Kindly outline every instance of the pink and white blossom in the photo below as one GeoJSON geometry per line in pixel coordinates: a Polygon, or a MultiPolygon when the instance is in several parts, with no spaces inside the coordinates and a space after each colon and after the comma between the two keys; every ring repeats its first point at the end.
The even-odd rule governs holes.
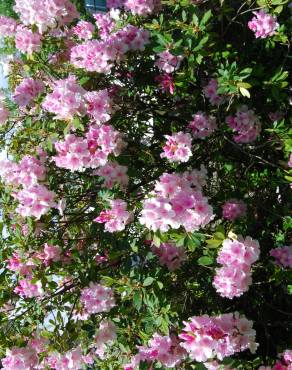
{"type": "Polygon", "coordinates": [[[155,67],[156,65],[160,70],[169,74],[173,72],[178,69],[179,69],[181,62],[183,58],[182,56],[178,56],[174,55],[168,50],[167,50],[158,54],[158,59],[155,63],[155,67]]]}
{"type": "Polygon", "coordinates": [[[84,21],[82,20],[78,22],[76,26],[72,29],[74,34],[80,39],[82,39],[87,40],[92,39],[95,28],[93,24],[90,22],[84,21]]]}
{"type": "Polygon", "coordinates": [[[31,54],[34,52],[38,52],[40,51],[41,47],[42,36],[37,32],[33,32],[29,29],[21,25],[18,25],[16,29],[15,38],[15,45],[17,49],[24,53],[31,54]]]}
{"type": "Polygon", "coordinates": [[[81,304],[83,305],[84,311],[88,314],[94,314],[102,312],[109,312],[115,305],[115,301],[113,292],[111,288],[104,286],[100,284],[91,282],[87,288],[82,289],[80,299],[81,304]]]}
{"type": "Polygon", "coordinates": [[[14,292],[24,298],[28,298],[39,297],[44,294],[41,281],[38,281],[34,283],[31,280],[27,279],[23,279],[18,281],[19,285],[15,287],[14,292]]]}
{"type": "Polygon", "coordinates": [[[205,138],[210,136],[216,130],[217,126],[215,117],[211,116],[208,116],[204,113],[199,111],[192,116],[192,120],[188,125],[188,127],[191,131],[192,135],[196,138],[205,139],[205,138]]]}
{"type": "Polygon", "coordinates": [[[127,203],[120,199],[110,200],[110,209],[102,211],[98,217],[93,220],[94,222],[101,223],[105,223],[105,230],[112,233],[113,232],[120,231],[124,230],[126,226],[132,219],[132,214],[127,211],[127,203]]]}
{"type": "Polygon", "coordinates": [[[285,247],[280,247],[272,249],[270,252],[270,256],[274,257],[275,261],[275,263],[279,266],[283,268],[292,268],[292,246],[283,246],[285,247]]]}
{"type": "Polygon", "coordinates": [[[173,243],[169,242],[167,243],[162,243],[159,247],[153,246],[152,249],[153,253],[157,255],[158,256],[160,265],[165,266],[171,271],[177,270],[186,259],[186,255],[185,250],[183,247],[178,247],[173,243]]]}
{"type": "Polygon", "coordinates": [[[224,97],[219,95],[217,91],[218,87],[218,83],[217,79],[213,79],[215,78],[211,79],[210,80],[207,85],[203,88],[204,95],[208,98],[211,104],[211,105],[216,106],[214,105],[218,106],[223,103],[224,99],[224,97]]]}
{"type": "Polygon", "coordinates": [[[31,78],[26,78],[17,86],[15,90],[13,95],[13,99],[20,107],[24,107],[30,104],[34,98],[44,91],[44,84],[43,82],[39,80],[35,80],[31,78]]]}
{"type": "Polygon", "coordinates": [[[171,162],[187,162],[192,155],[191,147],[192,145],[192,139],[189,133],[179,132],[171,135],[165,135],[166,140],[167,139],[166,143],[163,147],[163,153],[159,154],[161,158],[167,158],[171,162]]]}
{"type": "Polygon", "coordinates": [[[276,17],[271,15],[267,13],[262,9],[257,12],[253,12],[254,16],[251,21],[248,22],[248,27],[255,33],[255,37],[258,38],[266,38],[275,34],[279,26],[279,24],[276,17]]]}
{"type": "Polygon", "coordinates": [[[247,209],[246,204],[241,200],[235,199],[231,199],[227,201],[222,205],[223,213],[223,217],[229,221],[233,221],[237,219],[246,215],[246,211],[247,209]]]}
{"type": "Polygon", "coordinates": [[[5,37],[9,37],[14,36],[17,25],[17,22],[12,18],[1,15],[0,18],[0,36],[5,37]]]}
{"type": "Polygon", "coordinates": [[[5,357],[1,359],[3,370],[28,370],[33,369],[37,366],[38,360],[37,354],[35,350],[30,346],[20,348],[18,347],[12,347],[11,349],[7,349],[6,351],[6,355],[5,357]]]}

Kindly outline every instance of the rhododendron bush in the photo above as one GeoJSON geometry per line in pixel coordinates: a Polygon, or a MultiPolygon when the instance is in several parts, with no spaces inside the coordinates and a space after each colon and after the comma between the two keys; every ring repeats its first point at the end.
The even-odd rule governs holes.
{"type": "Polygon", "coordinates": [[[1,191],[0,354],[2,368],[8,370],[51,369],[63,370],[96,369],[292,369],[291,325],[292,261],[290,201],[292,180],[291,91],[289,84],[291,65],[292,4],[287,0],[112,0],[107,2],[108,13],[86,14],[77,0],[15,0],[12,19],[3,13],[0,17],[0,34],[9,69],[9,89],[0,93],[0,187],[1,191]]]}

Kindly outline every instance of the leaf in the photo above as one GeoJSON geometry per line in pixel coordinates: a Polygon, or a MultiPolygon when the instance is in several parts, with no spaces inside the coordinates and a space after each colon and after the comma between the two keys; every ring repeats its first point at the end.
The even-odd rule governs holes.
{"type": "Polygon", "coordinates": [[[135,308],[139,311],[142,305],[142,298],[140,292],[136,291],[135,292],[133,296],[133,301],[135,308]]]}
{"type": "Polygon", "coordinates": [[[152,284],[154,280],[154,278],[150,277],[148,277],[144,280],[143,285],[145,287],[152,285],[152,284]]]}
{"type": "Polygon", "coordinates": [[[213,259],[211,257],[205,256],[201,256],[203,257],[200,257],[197,261],[199,265],[205,266],[213,264],[213,259]]]}
{"type": "Polygon", "coordinates": [[[153,238],[153,242],[156,247],[159,247],[161,245],[161,241],[159,237],[155,234],[153,238]]]}
{"type": "Polygon", "coordinates": [[[214,239],[213,238],[206,241],[207,245],[208,243],[207,247],[210,248],[217,248],[222,244],[222,240],[214,239]]]}
{"type": "Polygon", "coordinates": [[[248,90],[242,87],[239,88],[239,89],[242,95],[248,98],[250,98],[250,94],[248,90]]]}
{"type": "Polygon", "coordinates": [[[200,27],[205,25],[212,16],[212,14],[211,10],[208,10],[204,15],[200,23],[200,27]]]}

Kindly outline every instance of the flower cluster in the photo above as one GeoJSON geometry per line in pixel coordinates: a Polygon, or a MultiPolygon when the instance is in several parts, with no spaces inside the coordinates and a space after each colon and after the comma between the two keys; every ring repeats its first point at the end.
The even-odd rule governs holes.
{"type": "Polygon", "coordinates": [[[39,52],[41,48],[41,42],[42,38],[40,34],[37,32],[33,32],[29,29],[28,28],[21,25],[20,25],[16,27],[15,40],[15,45],[17,49],[24,53],[32,54],[34,52],[39,52]]]}
{"type": "Polygon", "coordinates": [[[54,86],[53,92],[47,95],[42,105],[43,109],[44,109],[52,113],[56,114],[56,119],[73,119],[74,114],[83,115],[86,113],[86,109],[85,100],[84,96],[86,92],[77,82],[77,80],[75,76],[72,75],[67,78],[62,80],[55,81],[54,86]]]}
{"type": "Polygon", "coordinates": [[[239,238],[238,240],[225,239],[223,242],[223,246],[219,252],[217,259],[217,262],[223,266],[216,269],[216,274],[213,281],[213,285],[218,293],[223,297],[226,297],[230,299],[240,296],[247,291],[252,282],[251,271],[251,265],[258,260],[260,251],[259,242],[249,237],[244,238],[246,239],[239,238]]]}
{"type": "Polygon", "coordinates": [[[115,27],[115,23],[113,19],[109,13],[101,14],[103,13],[97,13],[92,16],[94,17],[99,31],[99,35],[101,39],[106,39],[114,29],[115,27]]]}
{"type": "Polygon", "coordinates": [[[229,116],[226,118],[226,122],[233,131],[237,133],[233,138],[235,142],[240,143],[250,143],[255,141],[260,133],[261,129],[261,125],[258,118],[253,110],[249,110],[247,106],[243,105],[237,109],[235,116],[229,116]]]}
{"type": "Polygon", "coordinates": [[[107,8],[110,9],[122,8],[124,5],[125,0],[107,0],[107,8]]]}
{"type": "Polygon", "coordinates": [[[148,228],[155,231],[159,230],[165,232],[170,228],[177,229],[182,226],[189,232],[195,231],[209,223],[213,218],[213,210],[206,197],[204,197],[200,189],[204,183],[205,173],[205,168],[201,171],[195,170],[181,174],[172,174],[164,173],[156,183],[152,197],[144,200],[143,209],[141,213],[140,222],[148,228]]]}
{"type": "Polygon", "coordinates": [[[80,302],[82,303],[84,310],[87,315],[94,314],[102,312],[109,312],[115,305],[115,301],[113,293],[111,289],[100,284],[94,283],[91,282],[88,288],[82,289],[80,298],[80,302]]]}
{"type": "Polygon", "coordinates": [[[91,125],[87,133],[85,138],[71,134],[65,136],[65,140],[54,144],[58,155],[52,158],[58,167],[65,168],[72,171],[81,170],[85,168],[96,168],[100,166],[105,165],[108,159],[108,155],[112,153],[116,156],[119,155],[125,144],[123,140],[122,135],[111,126],[109,125],[91,125]]]}
{"type": "Polygon", "coordinates": [[[127,173],[128,168],[125,166],[120,165],[116,162],[111,162],[109,161],[103,166],[98,169],[94,172],[93,171],[93,175],[97,175],[103,177],[105,181],[104,182],[103,186],[110,189],[116,184],[120,184],[119,185],[121,189],[125,189],[127,187],[129,180],[127,173]]]}
{"type": "Polygon", "coordinates": [[[166,74],[162,74],[155,77],[155,81],[157,81],[160,85],[161,89],[165,92],[169,91],[169,93],[173,95],[175,86],[174,85],[174,81],[172,75],[168,74],[164,73],[166,74]]]}
{"type": "Polygon", "coordinates": [[[91,360],[91,356],[84,356],[82,355],[82,351],[80,347],[76,348],[71,350],[62,355],[61,354],[56,352],[52,353],[45,359],[44,364],[45,365],[49,365],[50,369],[61,370],[66,370],[70,369],[75,370],[79,370],[83,369],[86,364],[94,362],[92,358],[91,360]]]}
{"type": "Polygon", "coordinates": [[[17,22],[12,18],[0,15],[0,35],[3,37],[7,37],[14,36],[17,24],[17,22]]]}
{"type": "Polygon", "coordinates": [[[188,353],[190,358],[198,362],[204,362],[212,358],[216,358],[220,360],[235,353],[241,352],[247,349],[254,353],[257,347],[257,343],[255,343],[255,331],[252,327],[253,323],[237,312],[234,313],[224,314],[217,316],[211,316],[205,315],[192,317],[189,322],[184,322],[185,326],[182,334],[178,335],[184,342],[180,344],[188,353]]]}
{"type": "Polygon", "coordinates": [[[212,105],[216,105],[218,106],[223,102],[224,98],[217,93],[218,85],[218,83],[216,79],[211,79],[207,85],[203,88],[204,95],[208,98],[211,104],[212,105]]]}
{"type": "Polygon", "coordinates": [[[98,332],[95,338],[95,343],[96,349],[95,353],[102,359],[106,358],[105,357],[105,353],[107,346],[108,345],[115,341],[117,337],[115,324],[112,321],[108,320],[103,320],[100,324],[98,330],[98,332]]]}
{"type": "Polygon", "coordinates": [[[23,217],[28,217],[32,216],[39,220],[42,215],[47,213],[51,208],[59,208],[55,200],[55,193],[51,191],[44,185],[37,184],[25,188],[17,193],[12,194],[15,199],[20,203],[16,209],[16,212],[20,214],[23,217]]]}
{"type": "Polygon", "coordinates": [[[89,92],[85,93],[85,98],[87,102],[87,112],[89,116],[93,118],[96,122],[100,123],[104,123],[110,119],[110,116],[113,111],[113,106],[112,108],[113,103],[111,98],[107,89],[102,90],[89,92]]]}
{"type": "Polygon", "coordinates": [[[43,251],[34,255],[34,258],[36,258],[42,261],[43,264],[47,266],[51,263],[60,261],[62,258],[61,254],[62,252],[61,248],[59,246],[51,245],[45,242],[43,251]]]}
{"type": "Polygon", "coordinates": [[[208,137],[216,130],[217,126],[215,117],[212,116],[208,116],[204,113],[199,111],[192,116],[192,120],[187,127],[191,129],[192,135],[196,138],[204,139],[204,138],[208,137]]]}
{"type": "Polygon", "coordinates": [[[292,268],[292,246],[285,246],[283,247],[275,248],[270,251],[270,255],[275,258],[276,262],[276,264],[284,268],[292,268]]]}
{"type": "Polygon", "coordinates": [[[134,0],[126,0],[124,4],[125,9],[131,11],[131,13],[136,14],[143,16],[146,16],[153,13],[158,11],[161,7],[161,3],[160,0],[138,0],[140,1],[134,0]]]}
{"type": "Polygon", "coordinates": [[[77,24],[72,30],[75,35],[80,39],[84,39],[87,40],[92,39],[95,28],[93,24],[90,22],[84,21],[82,20],[77,23],[77,24]]]}
{"type": "Polygon", "coordinates": [[[170,242],[166,243],[162,243],[159,247],[153,246],[152,249],[153,253],[157,255],[159,259],[159,263],[163,266],[165,265],[170,271],[173,271],[179,268],[182,263],[182,262],[186,260],[186,256],[185,251],[183,247],[178,247],[173,243],[170,242]]]}
{"type": "Polygon", "coordinates": [[[74,4],[73,4],[68,0],[15,0],[14,10],[19,16],[23,24],[28,25],[36,25],[40,33],[43,33],[49,29],[71,23],[71,21],[79,16],[79,15],[74,4]]]}
{"type": "Polygon", "coordinates": [[[45,87],[42,81],[35,79],[29,78],[25,78],[16,88],[13,95],[13,99],[20,107],[24,107],[30,104],[34,98],[44,91],[44,87],[45,87]]]}
{"type": "Polygon", "coordinates": [[[34,369],[38,363],[38,359],[36,351],[30,346],[20,348],[16,347],[12,347],[12,348],[7,350],[6,353],[6,357],[1,359],[3,370],[21,370],[34,369]]]}
{"type": "Polygon", "coordinates": [[[126,226],[132,219],[132,214],[127,211],[127,203],[120,199],[110,200],[110,205],[111,209],[107,210],[101,211],[100,215],[92,221],[99,223],[105,223],[105,230],[112,233],[113,232],[120,231],[124,230],[126,226]]]}
{"type": "Polygon", "coordinates": [[[185,357],[186,353],[182,347],[181,347],[177,337],[173,335],[169,336],[162,336],[155,332],[153,336],[149,341],[148,346],[139,346],[138,348],[139,352],[131,359],[131,363],[124,365],[124,370],[132,370],[138,367],[140,362],[148,362],[152,363],[155,361],[159,362],[164,366],[168,368],[174,368],[181,363],[181,362],[185,357]]]}
{"type": "Polygon", "coordinates": [[[109,73],[113,65],[112,63],[122,58],[129,51],[144,50],[145,46],[149,41],[149,32],[131,25],[127,25],[127,26],[114,33],[110,34],[105,40],[92,40],[76,46],[71,49],[71,63],[76,67],[85,69],[90,72],[109,73]]]}
{"type": "Polygon", "coordinates": [[[292,350],[288,350],[287,348],[281,355],[281,356],[280,360],[277,361],[274,367],[274,370],[292,370],[292,350]]]}
{"type": "Polygon", "coordinates": [[[267,13],[262,9],[257,12],[253,12],[254,16],[251,21],[248,22],[248,27],[255,33],[255,37],[258,38],[266,38],[275,34],[278,27],[279,27],[279,23],[277,23],[277,21],[276,17],[271,15],[267,13]]]}
{"type": "Polygon", "coordinates": [[[6,106],[5,106],[3,101],[0,98],[0,125],[3,124],[5,124],[9,116],[9,111],[6,106]]]}
{"type": "Polygon", "coordinates": [[[36,266],[32,259],[30,259],[27,255],[21,256],[20,255],[18,251],[14,251],[12,257],[7,260],[7,268],[12,271],[19,273],[21,275],[28,277],[32,277],[32,271],[36,266]]]}
{"type": "Polygon", "coordinates": [[[247,208],[245,203],[241,200],[235,199],[230,199],[224,203],[222,207],[223,211],[223,217],[229,221],[233,221],[238,218],[245,216],[247,208]]]}
{"type": "Polygon", "coordinates": [[[155,62],[155,64],[160,70],[165,72],[169,74],[173,72],[178,69],[183,58],[182,56],[178,56],[174,55],[167,50],[158,54],[159,59],[155,62]]]}
{"type": "Polygon", "coordinates": [[[159,154],[161,158],[167,158],[171,162],[187,162],[192,155],[191,147],[192,143],[192,139],[190,134],[181,132],[170,135],[164,135],[167,140],[165,146],[163,146],[163,153],[159,154]]]}
{"type": "Polygon", "coordinates": [[[30,298],[37,297],[41,296],[44,292],[42,288],[42,284],[40,280],[34,283],[29,279],[23,279],[18,281],[19,285],[15,287],[14,292],[22,297],[30,298]]]}

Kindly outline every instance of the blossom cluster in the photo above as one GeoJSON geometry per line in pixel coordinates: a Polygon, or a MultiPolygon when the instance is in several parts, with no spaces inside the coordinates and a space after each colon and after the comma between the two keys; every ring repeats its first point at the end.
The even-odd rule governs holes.
{"type": "Polygon", "coordinates": [[[249,349],[253,354],[258,346],[255,342],[256,331],[252,328],[253,324],[252,321],[247,320],[245,316],[241,315],[237,312],[214,316],[204,315],[191,317],[189,322],[184,322],[185,326],[182,333],[178,337],[184,341],[180,344],[188,353],[191,359],[200,362],[205,362],[210,359],[215,358],[221,360],[236,353],[249,349]]]}
{"type": "Polygon", "coordinates": [[[15,45],[17,49],[24,53],[31,54],[34,52],[39,52],[41,48],[42,35],[37,32],[32,32],[29,28],[25,27],[22,25],[18,25],[16,29],[15,38],[15,45]]]}
{"type": "Polygon", "coordinates": [[[105,165],[107,162],[109,154],[119,155],[125,144],[121,134],[110,125],[91,125],[85,137],[85,138],[70,134],[66,135],[64,141],[56,142],[55,147],[58,154],[52,158],[58,167],[65,168],[74,171],[81,170],[85,168],[96,168],[105,165]]]}
{"type": "Polygon", "coordinates": [[[182,247],[178,247],[173,243],[170,242],[166,243],[162,243],[159,247],[153,246],[152,249],[153,253],[158,256],[160,265],[165,266],[171,271],[173,271],[179,268],[182,263],[182,262],[186,260],[186,256],[185,249],[182,247]]]}
{"type": "Polygon", "coordinates": [[[271,16],[273,15],[267,13],[263,10],[262,9],[257,12],[253,12],[254,16],[251,21],[248,22],[248,27],[255,33],[255,37],[258,38],[266,38],[275,34],[277,29],[278,29],[279,25],[275,16],[271,16]]]}
{"type": "Polygon", "coordinates": [[[196,138],[204,139],[204,138],[208,137],[216,130],[217,126],[215,117],[212,116],[208,116],[204,113],[199,111],[193,115],[192,120],[189,124],[188,127],[191,131],[193,136],[196,138]]]}
{"type": "Polygon", "coordinates": [[[2,365],[4,370],[9,370],[30,369],[34,369],[38,362],[38,359],[36,351],[30,346],[20,348],[16,347],[12,347],[12,348],[7,350],[6,353],[6,357],[2,359],[1,358],[2,365]]]}
{"type": "Polygon", "coordinates": [[[105,230],[112,233],[113,232],[120,231],[124,230],[126,226],[132,219],[132,214],[127,211],[127,203],[120,199],[110,200],[110,209],[101,211],[100,215],[92,221],[99,223],[105,223],[105,230]]]}
{"type": "Polygon", "coordinates": [[[90,72],[109,73],[113,65],[112,63],[123,58],[125,54],[129,51],[144,50],[145,46],[149,41],[149,37],[150,35],[148,31],[138,28],[132,25],[127,25],[127,26],[114,33],[110,34],[105,40],[92,40],[76,46],[71,49],[71,63],[78,68],[83,68],[90,72]]]}
{"type": "Polygon", "coordinates": [[[155,63],[155,64],[160,70],[165,72],[168,74],[173,72],[179,68],[183,57],[174,55],[170,52],[167,50],[158,54],[158,59],[155,63]]]}
{"type": "Polygon", "coordinates": [[[21,22],[25,25],[36,25],[40,33],[43,33],[49,29],[56,28],[56,27],[71,23],[71,21],[78,17],[79,15],[74,4],[68,0],[15,0],[14,11],[19,15],[21,22]]]}
{"type": "Polygon", "coordinates": [[[33,281],[29,278],[25,278],[18,281],[18,285],[15,287],[14,292],[22,297],[30,298],[37,297],[41,296],[44,292],[43,290],[41,281],[31,282],[33,281]]]}
{"type": "Polygon", "coordinates": [[[211,104],[212,105],[216,105],[218,106],[223,102],[224,98],[224,97],[219,95],[217,91],[218,89],[218,82],[217,80],[213,78],[212,80],[211,78],[207,85],[203,88],[204,95],[208,98],[211,104]]]}
{"type": "Polygon", "coordinates": [[[223,246],[218,254],[217,261],[223,266],[216,269],[216,274],[213,281],[213,285],[218,293],[223,297],[226,297],[230,299],[240,296],[247,291],[252,282],[251,271],[251,265],[258,260],[260,252],[259,243],[248,236],[244,239],[240,238],[237,240],[225,239],[223,242],[223,246]]]}
{"type": "Polygon", "coordinates": [[[76,370],[80,370],[84,368],[84,365],[91,364],[94,362],[90,355],[86,356],[82,356],[82,351],[80,347],[78,347],[69,351],[68,351],[62,355],[62,354],[55,352],[51,353],[48,357],[43,360],[43,365],[49,365],[51,369],[60,370],[65,370],[69,369],[76,370]]]}
{"type": "Polygon", "coordinates": [[[110,118],[111,113],[113,113],[113,102],[109,93],[108,89],[103,89],[103,90],[88,92],[84,96],[86,100],[87,110],[88,115],[96,121],[96,122],[101,123],[107,122],[110,118]]]}
{"type": "Polygon", "coordinates": [[[28,255],[21,256],[19,252],[15,251],[12,256],[12,257],[7,260],[7,268],[12,271],[19,273],[21,275],[28,277],[32,277],[32,272],[33,270],[36,266],[32,259],[27,256],[28,255]]]}
{"type": "Polygon", "coordinates": [[[223,217],[229,221],[233,221],[238,218],[245,216],[247,208],[245,203],[241,200],[235,199],[230,199],[224,203],[222,207],[223,211],[223,217]]]}
{"type": "Polygon", "coordinates": [[[44,91],[44,84],[41,80],[30,78],[25,78],[16,88],[13,95],[13,99],[20,107],[24,107],[30,104],[33,100],[37,96],[44,91]]]}
{"type": "Polygon", "coordinates": [[[0,97],[0,125],[5,124],[9,116],[9,111],[5,105],[3,101],[3,99],[2,101],[0,97]]]}
{"type": "Polygon", "coordinates": [[[86,316],[87,315],[110,311],[115,305],[115,301],[113,293],[111,289],[100,284],[91,282],[88,287],[81,290],[80,301],[83,306],[84,311],[86,316]]]}
{"type": "Polygon", "coordinates": [[[17,22],[12,18],[1,15],[0,18],[0,35],[3,37],[7,37],[14,36],[17,25],[17,22]]]}
{"type": "Polygon", "coordinates": [[[116,184],[119,184],[120,188],[123,190],[127,187],[129,180],[127,173],[128,168],[125,166],[120,165],[116,162],[114,162],[108,161],[105,165],[93,172],[93,175],[97,175],[104,178],[104,182],[103,186],[110,189],[116,184]]]}
{"type": "Polygon", "coordinates": [[[82,20],[77,23],[77,24],[72,30],[75,36],[76,35],[79,39],[83,39],[87,40],[92,39],[93,35],[93,33],[95,29],[94,25],[90,22],[84,21],[82,20]]]}
{"type": "Polygon", "coordinates": [[[261,129],[261,125],[258,118],[253,110],[249,110],[247,106],[243,105],[237,109],[235,116],[229,116],[226,118],[226,122],[231,129],[237,134],[233,138],[235,142],[240,143],[250,143],[255,141],[260,133],[261,129]]]}
{"type": "Polygon", "coordinates": [[[161,7],[161,3],[160,0],[138,0],[140,1],[134,0],[125,0],[124,6],[126,10],[130,10],[132,14],[137,14],[143,16],[145,16],[153,13],[159,11],[161,7]]]}
{"type": "Polygon", "coordinates": [[[283,246],[285,247],[281,247],[275,248],[270,251],[270,255],[275,258],[276,264],[284,268],[292,268],[292,246],[283,246]]]}
{"type": "Polygon", "coordinates": [[[109,13],[101,14],[103,13],[97,13],[93,15],[93,16],[96,22],[96,25],[98,29],[100,38],[102,39],[106,39],[114,29],[115,27],[115,23],[113,19],[109,13]]]}
{"type": "Polygon", "coordinates": [[[192,139],[190,134],[181,132],[170,135],[164,135],[167,140],[163,147],[163,151],[160,155],[161,158],[167,158],[171,162],[187,162],[192,155],[191,147],[192,143],[192,139]]]}
{"type": "Polygon", "coordinates": [[[148,346],[138,346],[139,352],[131,360],[129,364],[124,365],[124,370],[133,370],[138,368],[140,362],[148,362],[153,363],[154,361],[158,361],[163,365],[168,368],[174,368],[181,363],[181,362],[185,357],[186,353],[182,347],[181,347],[177,337],[173,335],[169,336],[162,336],[158,333],[154,333],[154,334],[148,343],[148,346]]]}
{"type": "Polygon", "coordinates": [[[144,200],[140,219],[140,223],[144,225],[149,229],[155,231],[159,230],[165,232],[171,228],[177,229],[182,226],[189,232],[195,231],[209,223],[213,218],[213,209],[208,203],[208,199],[202,195],[201,189],[206,173],[204,167],[201,171],[194,170],[190,172],[185,172],[181,174],[172,174],[164,173],[156,183],[154,191],[149,198],[144,200]]]}
{"type": "Polygon", "coordinates": [[[99,326],[97,335],[95,337],[95,341],[94,345],[96,346],[96,350],[95,353],[102,359],[106,358],[105,357],[105,353],[108,345],[112,344],[116,339],[117,337],[115,324],[112,321],[108,320],[103,320],[100,324],[99,326]]]}

